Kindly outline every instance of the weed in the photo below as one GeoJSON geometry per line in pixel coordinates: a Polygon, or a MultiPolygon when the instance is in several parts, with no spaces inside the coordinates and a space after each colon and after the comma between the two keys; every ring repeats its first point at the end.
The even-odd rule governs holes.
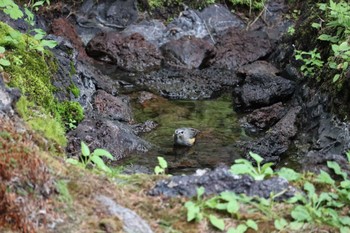
{"type": "Polygon", "coordinates": [[[313,50],[308,52],[304,51],[296,50],[295,53],[295,58],[296,60],[300,60],[304,63],[300,68],[304,76],[314,76],[316,71],[322,67],[323,66],[323,62],[321,59],[320,53],[318,53],[316,48],[313,50]]]}
{"type": "Polygon", "coordinates": [[[157,165],[154,169],[155,174],[157,175],[161,174],[165,174],[165,170],[167,169],[168,165],[166,160],[162,157],[157,157],[159,165],[157,165]]]}
{"type": "Polygon", "coordinates": [[[81,143],[81,151],[82,153],[80,157],[80,161],[72,158],[68,158],[66,161],[69,163],[80,166],[84,168],[93,163],[95,164],[97,168],[107,173],[111,174],[112,170],[106,165],[101,157],[103,156],[111,160],[114,160],[114,157],[107,151],[106,150],[97,148],[91,153],[89,148],[82,140],[81,143]]]}

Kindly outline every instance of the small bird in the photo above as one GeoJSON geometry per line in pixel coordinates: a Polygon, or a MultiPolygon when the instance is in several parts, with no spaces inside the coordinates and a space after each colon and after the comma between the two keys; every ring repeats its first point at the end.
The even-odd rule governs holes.
{"type": "Polygon", "coordinates": [[[193,146],[196,140],[196,137],[197,135],[200,131],[196,129],[192,128],[183,127],[183,128],[176,129],[174,135],[173,134],[174,140],[174,145],[181,146],[185,146],[189,147],[193,146]]]}

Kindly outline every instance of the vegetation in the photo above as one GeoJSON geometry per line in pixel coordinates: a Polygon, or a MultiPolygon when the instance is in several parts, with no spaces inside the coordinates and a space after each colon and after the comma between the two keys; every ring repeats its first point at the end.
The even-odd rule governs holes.
{"type": "Polygon", "coordinates": [[[161,174],[165,174],[165,172],[168,166],[167,161],[162,157],[157,157],[159,164],[160,165],[157,165],[154,169],[155,174],[157,175],[161,174]]]}

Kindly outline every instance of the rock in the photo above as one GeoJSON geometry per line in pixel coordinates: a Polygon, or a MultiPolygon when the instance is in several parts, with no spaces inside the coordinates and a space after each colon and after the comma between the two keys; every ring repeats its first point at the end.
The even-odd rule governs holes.
{"type": "Polygon", "coordinates": [[[350,176],[350,168],[348,164],[349,164],[345,157],[341,155],[322,152],[320,151],[316,151],[312,150],[314,151],[310,151],[303,157],[302,157],[300,162],[303,171],[307,171],[312,172],[317,174],[322,170],[330,174],[336,175],[333,170],[328,167],[327,164],[328,161],[332,161],[337,162],[342,170],[350,176]]]}
{"type": "Polygon", "coordinates": [[[270,198],[271,193],[278,193],[284,190],[287,191],[276,199],[281,200],[292,197],[296,191],[296,189],[289,185],[287,180],[279,177],[275,177],[267,180],[256,181],[251,177],[247,175],[234,175],[226,168],[216,168],[215,170],[207,172],[201,175],[172,176],[171,178],[157,182],[156,186],[148,192],[151,195],[163,195],[169,197],[182,196],[191,197],[197,195],[197,188],[204,187],[206,195],[219,194],[224,191],[231,191],[238,194],[245,194],[249,196],[257,196],[265,198],[270,198]]]}
{"type": "Polygon", "coordinates": [[[149,150],[151,146],[149,143],[136,136],[133,132],[132,128],[124,124],[117,121],[112,121],[105,119],[98,119],[86,118],[73,130],[68,133],[69,143],[68,142],[67,152],[70,154],[76,154],[77,151],[80,151],[80,141],[83,141],[88,144],[91,151],[97,148],[101,148],[107,150],[113,155],[116,160],[119,160],[131,154],[136,153],[143,153],[149,150]]]}
{"type": "Polygon", "coordinates": [[[260,74],[254,74],[246,77],[241,85],[236,87],[234,90],[234,105],[235,109],[240,111],[249,110],[271,105],[278,102],[283,102],[287,100],[291,97],[294,92],[295,87],[295,83],[282,77],[271,74],[262,73],[260,74]]]}
{"type": "Polygon", "coordinates": [[[148,120],[143,123],[139,123],[139,124],[132,125],[132,128],[135,134],[138,135],[142,133],[146,133],[151,131],[157,127],[158,125],[158,123],[154,121],[150,120],[148,120]]]}
{"type": "Polygon", "coordinates": [[[102,206],[103,206],[108,209],[109,214],[118,217],[123,223],[123,231],[129,233],[153,233],[153,232],[147,222],[138,215],[133,211],[118,204],[112,199],[106,196],[102,195],[97,195],[96,200],[100,202],[102,206]]]}
{"type": "Polygon", "coordinates": [[[193,37],[182,37],[181,39],[175,40],[170,41],[162,46],[161,49],[164,60],[165,65],[176,68],[184,68],[189,69],[204,68],[209,66],[209,60],[215,56],[215,50],[214,46],[207,42],[201,39],[193,37]]]}
{"type": "Polygon", "coordinates": [[[277,74],[279,71],[275,66],[268,62],[263,60],[259,60],[254,62],[240,67],[237,71],[237,72],[239,75],[243,75],[244,77],[253,75],[266,74],[272,75],[277,75],[277,74]]]}
{"type": "Polygon", "coordinates": [[[255,110],[251,113],[246,116],[246,122],[255,127],[262,130],[267,129],[273,125],[277,122],[286,114],[287,110],[280,101],[277,103],[267,107],[260,108],[255,110]]]}
{"type": "Polygon", "coordinates": [[[105,118],[112,120],[122,121],[127,122],[129,123],[133,121],[132,113],[129,98],[125,96],[114,96],[102,90],[98,90],[95,94],[93,104],[95,108],[97,114],[105,118]]]}
{"type": "Polygon", "coordinates": [[[101,33],[97,35],[88,43],[87,47],[87,51],[88,55],[98,60],[114,64],[121,69],[133,72],[144,72],[160,68],[162,57],[160,51],[152,44],[144,39],[141,35],[136,33],[128,36],[124,36],[117,32],[108,32],[104,33],[101,33]]]}
{"type": "Polygon", "coordinates": [[[227,89],[236,85],[239,81],[234,72],[226,70],[207,68],[209,69],[197,70],[166,70],[164,69],[157,72],[152,72],[148,74],[143,74],[137,77],[136,82],[137,84],[145,86],[151,90],[155,90],[162,96],[171,99],[204,99],[213,98],[227,89]]]}
{"type": "Polygon", "coordinates": [[[227,32],[219,37],[215,46],[217,50],[216,51],[216,56],[212,62],[214,67],[227,69],[234,70],[241,66],[246,64],[257,60],[268,55],[272,51],[272,47],[270,43],[269,39],[266,33],[259,31],[251,31],[241,30],[233,28],[228,30],[227,32]]]}
{"type": "Polygon", "coordinates": [[[57,18],[59,19],[54,19],[51,24],[51,31],[54,35],[63,37],[69,40],[72,44],[75,50],[79,52],[77,58],[82,60],[91,59],[87,56],[84,45],[80,37],[79,37],[75,28],[66,18],[57,18]]]}
{"type": "Polygon", "coordinates": [[[286,115],[271,128],[260,138],[251,141],[238,143],[238,147],[245,151],[241,154],[247,155],[249,151],[259,154],[260,156],[264,158],[264,162],[274,162],[279,161],[283,153],[287,151],[293,139],[296,135],[298,130],[296,125],[297,117],[302,107],[292,107],[286,114],[286,115]]]}
{"type": "Polygon", "coordinates": [[[5,114],[13,115],[15,107],[16,102],[18,101],[21,95],[20,91],[16,88],[10,88],[6,87],[4,81],[3,76],[6,74],[4,73],[0,73],[0,112],[7,113],[5,114]]]}

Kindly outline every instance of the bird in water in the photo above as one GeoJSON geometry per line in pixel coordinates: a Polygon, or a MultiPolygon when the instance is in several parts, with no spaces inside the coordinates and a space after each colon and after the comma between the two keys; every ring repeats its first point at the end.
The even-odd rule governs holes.
{"type": "Polygon", "coordinates": [[[180,128],[176,129],[174,135],[173,134],[174,140],[174,145],[177,146],[184,146],[189,147],[193,146],[196,140],[196,137],[197,135],[200,131],[196,129],[192,128],[184,127],[182,128],[180,128]]]}

